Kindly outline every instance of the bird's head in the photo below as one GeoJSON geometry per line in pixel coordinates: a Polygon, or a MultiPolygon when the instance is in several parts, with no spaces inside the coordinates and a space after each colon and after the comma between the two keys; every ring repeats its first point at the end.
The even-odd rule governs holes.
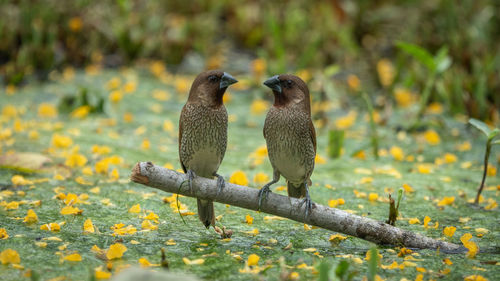
{"type": "Polygon", "coordinates": [[[276,75],[266,80],[263,84],[272,89],[275,98],[274,102],[274,106],[279,107],[283,106],[287,106],[298,107],[303,109],[310,113],[310,100],[309,91],[307,86],[305,82],[300,78],[294,75],[288,74],[282,74],[280,75],[276,75]]]}
{"type": "Polygon", "coordinates": [[[227,88],[234,83],[238,82],[234,77],[227,73],[222,71],[216,70],[210,70],[201,73],[197,76],[193,82],[189,93],[188,102],[195,103],[200,103],[206,106],[215,107],[219,106],[223,104],[223,96],[227,88]]]}

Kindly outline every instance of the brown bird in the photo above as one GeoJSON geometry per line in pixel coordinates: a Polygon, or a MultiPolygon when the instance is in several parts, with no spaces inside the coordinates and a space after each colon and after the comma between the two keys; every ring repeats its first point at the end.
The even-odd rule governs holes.
{"type": "Polygon", "coordinates": [[[307,218],[312,206],[308,188],[311,184],[310,177],[313,171],[316,152],[316,134],[311,118],[310,99],[308,87],[303,80],[296,76],[287,74],[273,76],[263,83],[272,90],[274,95],[274,104],[267,114],[263,131],[267,146],[269,158],[273,168],[273,180],[265,185],[259,192],[259,209],[263,199],[270,191],[269,187],[279,181],[280,175],[284,176],[287,181],[288,196],[297,198],[306,197],[303,201],[306,205],[305,214],[307,218]]]}
{"type": "MultiPolygon", "coordinates": [[[[225,72],[214,70],[201,72],[194,80],[190,90],[188,99],[181,112],[179,123],[179,152],[180,160],[183,170],[188,176],[190,189],[192,190],[192,180],[196,175],[207,178],[217,177],[218,191],[222,191],[224,184],[224,178],[216,173],[225,153],[227,142],[227,129],[228,117],[226,109],[223,104],[223,96],[228,86],[237,82],[237,80],[229,74],[225,72]]],[[[198,199],[197,202],[199,219],[208,229],[210,225],[215,225],[215,219],[213,201],[198,199]]]]}

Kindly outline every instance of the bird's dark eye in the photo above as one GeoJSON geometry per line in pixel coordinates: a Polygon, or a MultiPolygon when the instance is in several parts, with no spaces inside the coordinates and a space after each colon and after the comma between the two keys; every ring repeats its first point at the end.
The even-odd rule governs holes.
{"type": "Polygon", "coordinates": [[[208,77],[208,80],[211,82],[216,82],[218,79],[218,77],[214,75],[212,75],[208,77]]]}
{"type": "Polygon", "coordinates": [[[287,80],[283,82],[284,86],[287,88],[291,88],[293,84],[293,81],[289,80],[287,80]]]}

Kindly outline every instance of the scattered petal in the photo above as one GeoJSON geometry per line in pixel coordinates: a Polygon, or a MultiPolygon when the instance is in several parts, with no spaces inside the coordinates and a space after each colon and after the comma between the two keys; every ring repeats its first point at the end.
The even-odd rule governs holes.
{"type": "Polygon", "coordinates": [[[24,222],[29,224],[30,223],[34,223],[38,221],[38,219],[37,214],[32,210],[34,209],[29,209],[27,212],[27,214],[23,221],[24,222]]]}
{"type": "Polygon", "coordinates": [[[82,257],[77,253],[75,253],[64,257],[64,260],[78,262],[78,261],[82,261],[82,257]]]}
{"type": "Polygon", "coordinates": [[[19,264],[21,260],[19,255],[17,251],[14,250],[9,248],[10,249],[5,249],[4,251],[0,252],[0,260],[2,264],[19,264]]]}
{"type": "Polygon", "coordinates": [[[452,226],[449,226],[444,228],[443,233],[448,237],[452,237],[454,234],[456,230],[456,227],[452,226]]]}
{"type": "Polygon", "coordinates": [[[94,226],[90,218],[89,218],[85,220],[83,227],[84,232],[89,233],[94,233],[95,231],[94,226]]]}
{"type": "Polygon", "coordinates": [[[140,204],[135,204],[137,205],[133,205],[128,211],[130,213],[140,213],[141,209],[140,204]]]}
{"type": "Polygon", "coordinates": [[[251,256],[250,254],[247,261],[247,265],[250,266],[258,265],[258,263],[260,259],[260,257],[259,256],[255,254],[251,254],[251,256]]]}
{"type": "Polygon", "coordinates": [[[230,178],[229,181],[231,183],[244,186],[247,186],[249,181],[248,180],[245,173],[243,171],[239,170],[233,173],[230,178]]]}
{"type": "Polygon", "coordinates": [[[106,257],[110,260],[114,259],[118,259],[122,257],[123,255],[127,250],[127,249],[124,245],[119,243],[115,243],[110,246],[106,254],[106,257]]]}
{"type": "Polygon", "coordinates": [[[185,264],[188,265],[199,265],[203,264],[205,260],[204,259],[200,259],[190,260],[187,258],[185,257],[182,259],[185,264]]]}

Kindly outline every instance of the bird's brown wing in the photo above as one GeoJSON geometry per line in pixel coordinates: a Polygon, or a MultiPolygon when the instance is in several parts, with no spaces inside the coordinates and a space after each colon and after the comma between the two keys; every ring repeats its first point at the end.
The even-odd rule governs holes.
{"type": "Polygon", "coordinates": [[[311,119],[309,124],[310,132],[310,136],[313,143],[315,154],[316,152],[317,143],[316,138],[316,134],[314,126],[312,121],[311,119]]]}
{"type": "Polygon", "coordinates": [[[182,160],[180,156],[181,147],[183,131],[183,124],[182,119],[183,121],[183,115],[185,114],[185,110],[186,106],[185,105],[182,109],[179,121],[179,134],[178,138],[179,152],[179,158],[181,166],[185,173],[187,172],[187,170],[185,166],[182,162],[182,160]]]}

